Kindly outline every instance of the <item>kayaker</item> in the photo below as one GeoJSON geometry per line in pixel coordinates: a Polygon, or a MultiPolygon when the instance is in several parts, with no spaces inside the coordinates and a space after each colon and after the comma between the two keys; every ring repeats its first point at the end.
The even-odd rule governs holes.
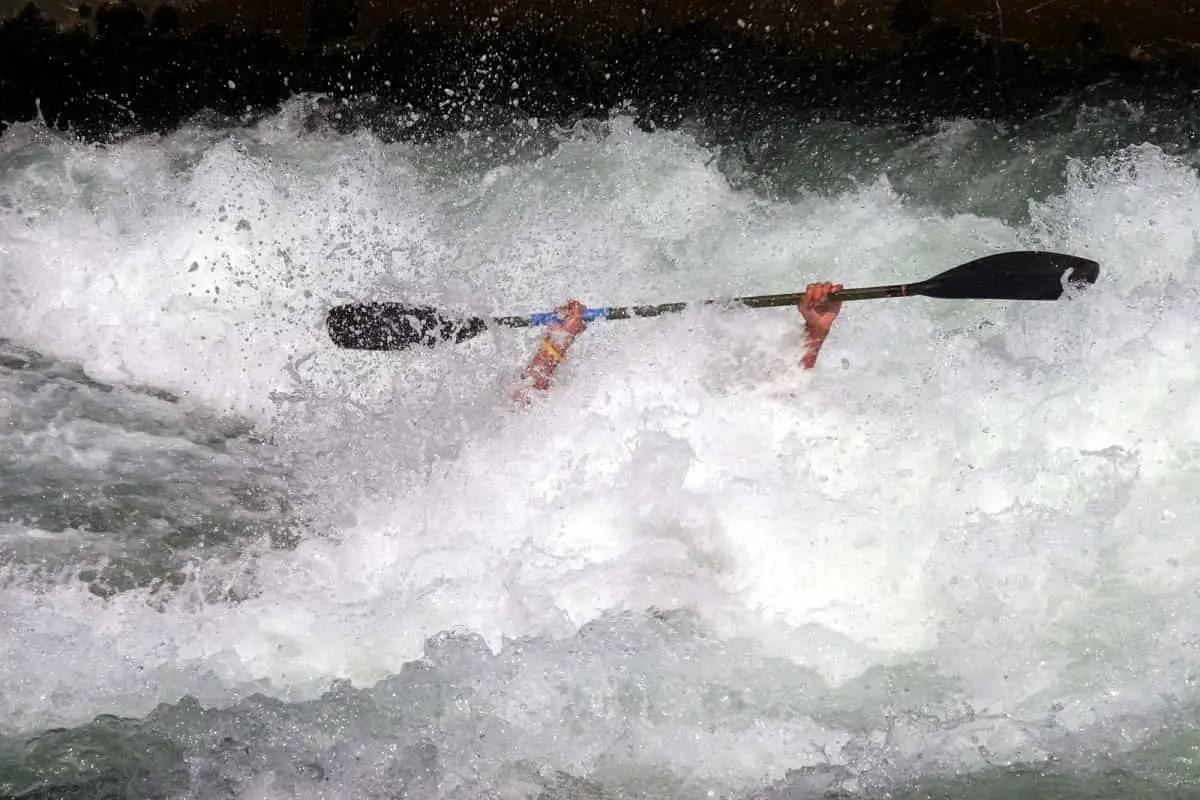
{"type": "MultiPolygon", "coordinates": [[[[544,391],[550,388],[552,376],[576,338],[588,326],[582,317],[587,306],[575,300],[570,300],[555,310],[562,321],[549,323],[547,333],[541,338],[538,349],[522,373],[520,386],[512,397],[519,403],[529,404],[529,388],[544,391]]],[[[806,351],[800,362],[804,368],[812,368],[815,364],[821,348],[841,308],[842,302],[829,300],[829,295],[843,288],[841,284],[820,282],[809,284],[797,307],[805,323],[806,335],[806,351]]]]}

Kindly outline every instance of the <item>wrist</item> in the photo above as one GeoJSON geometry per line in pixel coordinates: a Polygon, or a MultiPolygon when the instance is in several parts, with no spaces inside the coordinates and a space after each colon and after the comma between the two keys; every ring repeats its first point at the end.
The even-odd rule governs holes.
{"type": "Polygon", "coordinates": [[[578,329],[563,326],[561,327],[556,326],[547,331],[546,336],[551,338],[557,344],[563,347],[569,346],[582,331],[582,327],[578,329]]]}

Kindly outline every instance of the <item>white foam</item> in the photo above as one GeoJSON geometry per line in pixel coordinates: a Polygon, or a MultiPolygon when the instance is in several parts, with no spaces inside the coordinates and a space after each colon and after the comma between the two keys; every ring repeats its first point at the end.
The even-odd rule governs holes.
{"type": "MultiPolygon", "coordinates": [[[[1200,435],[1195,319],[1199,183],[1195,171],[1148,145],[1072,167],[1064,191],[1032,209],[1032,224],[1019,228],[969,215],[948,217],[904,202],[885,178],[842,195],[767,202],[727,186],[704,149],[682,134],[640,132],[618,119],[610,139],[571,142],[536,162],[446,181],[422,173],[408,147],[280,132],[237,133],[238,139],[139,141],[104,150],[54,144],[33,152],[39,166],[4,172],[0,192],[51,198],[32,222],[13,212],[0,217],[6,303],[2,334],[86,363],[98,375],[185,391],[197,401],[268,421],[316,500],[303,510],[321,525],[293,551],[248,553],[258,594],[236,605],[208,605],[185,593],[153,612],[139,591],[101,601],[73,584],[7,594],[1,602],[11,629],[0,650],[21,690],[5,694],[4,718],[14,728],[81,719],[104,710],[137,713],[187,692],[215,702],[255,688],[284,696],[310,696],[335,676],[371,684],[421,654],[426,637],[456,626],[480,633],[494,649],[514,635],[567,636],[608,610],[688,607],[721,638],[746,637],[842,686],[883,665],[930,661],[980,710],[1040,721],[1059,702],[1064,725],[1080,727],[1123,709],[1155,707],[1163,693],[1184,691],[1196,658],[1180,620],[1195,614],[1195,454],[1200,435]],[[453,349],[386,355],[335,352],[323,339],[319,316],[328,303],[370,295],[382,283],[417,300],[493,312],[541,311],[572,295],[594,306],[795,290],[818,278],[858,285],[923,277],[988,251],[1038,245],[1098,258],[1103,279],[1080,297],[1052,304],[903,300],[847,305],[815,371],[799,370],[799,322],[794,310],[697,311],[649,320],[597,323],[579,340],[552,393],[521,414],[507,402],[508,383],[532,347],[532,333],[502,330],[453,349]],[[26,654],[38,652],[78,667],[41,672],[26,654]],[[281,411],[268,400],[273,391],[295,396],[281,411]]],[[[980,724],[978,735],[1014,757],[1040,752],[1015,726],[980,724]]],[[[943,747],[948,760],[971,761],[958,741],[943,747]]]]}

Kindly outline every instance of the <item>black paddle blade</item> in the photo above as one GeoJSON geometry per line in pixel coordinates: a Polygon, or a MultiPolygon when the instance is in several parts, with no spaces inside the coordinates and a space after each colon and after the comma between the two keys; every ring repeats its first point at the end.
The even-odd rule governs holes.
{"type": "Polygon", "coordinates": [[[402,350],[420,344],[431,347],[442,341],[453,339],[457,342],[461,342],[482,332],[487,326],[485,320],[478,318],[453,319],[442,317],[434,308],[426,306],[411,306],[386,302],[338,305],[329,311],[326,320],[328,330],[333,343],[340,348],[367,350],[402,350]]]}
{"type": "Polygon", "coordinates": [[[909,286],[906,293],[938,298],[972,299],[1056,300],[1064,293],[1064,283],[1080,286],[1095,283],[1099,274],[1099,264],[1093,260],[1070,255],[1041,251],[1016,251],[987,256],[951,269],[932,278],[909,286]]]}

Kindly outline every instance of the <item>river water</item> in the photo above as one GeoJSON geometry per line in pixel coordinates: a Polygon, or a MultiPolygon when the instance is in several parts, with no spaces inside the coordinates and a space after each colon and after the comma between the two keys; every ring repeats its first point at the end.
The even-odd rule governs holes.
{"type": "Polygon", "coordinates": [[[85,146],[35,124],[13,125],[0,140],[0,789],[3,797],[436,798],[1179,797],[1200,787],[1200,325],[1200,152],[1194,115],[1121,103],[1069,103],[1022,126],[956,118],[922,129],[781,116],[644,131],[624,112],[565,130],[533,118],[417,143],[324,127],[314,99],[297,96],[275,115],[236,126],[192,123],[170,135],[85,146]],[[846,304],[814,371],[799,369],[803,330],[796,311],[707,305],[652,319],[595,322],[578,341],[549,393],[522,411],[509,400],[515,378],[536,344],[536,331],[500,328],[460,344],[394,353],[339,351],[328,342],[322,316],[333,303],[390,298],[480,315],[545,312],[570,296],[597,307],[798,291],[815,279],[860,286],[919,280],[981,255],[1035,247],[1099,260],[1098,284],[1054,303],[898,299],[846,304]]]}

